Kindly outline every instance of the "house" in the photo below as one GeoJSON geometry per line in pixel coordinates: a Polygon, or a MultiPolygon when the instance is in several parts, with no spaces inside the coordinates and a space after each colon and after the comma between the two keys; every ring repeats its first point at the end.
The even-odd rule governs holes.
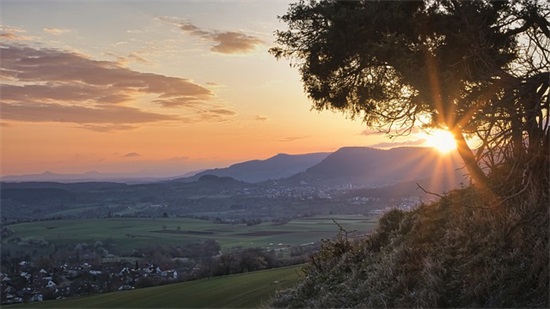
{"type": "Polygon", "coordinates": [[[131,290],[135,288],[129,285],[121,285],[118,289],[119,291],[126,290],[131,290]]]}
{"type": "Polygon", "coordinates": [[[22,272],[21,271],[20,276],[24,278],[28,281],[29,280],[31,280],[32,276],[30,273],[26,272],[22,272]]]}
{"type": "Polygon", "coordinates": [[[176,280],[178,278],[178,274],[177,270],[173,269],[172,270],[168,270],[164,271],[161,272],[161,276],[169,279],[176,280]]]}
{"type": "Polygon", "coordinates": [[[56,288],[57,284],[51,280],[49,280],[46,285],[47,288],[56,288]]]}

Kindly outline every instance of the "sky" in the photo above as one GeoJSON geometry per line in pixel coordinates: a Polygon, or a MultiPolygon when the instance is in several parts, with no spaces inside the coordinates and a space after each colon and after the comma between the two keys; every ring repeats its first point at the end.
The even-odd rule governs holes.
{"type": "Polygon", "coordinates": [[[150,176],[172,176],[207,168],[220,167],[243,161],[268,158],[279,153],[297,154],[335,151],[344,146],[369,146],[383,148],[405,145],[422,145],[423,138],[414,134],[402,139],[392,140],[367,128],[360,120],[348,119],[345,114],[329,111],[313,111],[301,83],[299,73],[287,60],[277,60],[267,52],[274,44],[276,30],[284,30],[287,26],[276,18],[285,13],[291,1],[200,1],[134,0],[56,1],[0,0],[0,83],[0,101],[1,175],[37,174],[47,171],[58,173],[137,173],[150,176]]]}

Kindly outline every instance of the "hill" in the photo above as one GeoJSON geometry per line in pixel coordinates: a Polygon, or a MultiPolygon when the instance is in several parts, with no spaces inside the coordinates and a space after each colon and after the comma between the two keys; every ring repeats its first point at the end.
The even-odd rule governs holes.
{"type": "Polygon", "coordinates": [[[231,177],[243,181],[251,183],[255,183],[273,179],[278,179],[288,177],[303,171],[312,166],[320,162],[327,157],[330,153],[311,153],[309,154],[294,155],[284,154],[278,154],[265,160],[254,160],[238,163],[225,168],[219,168],[202,171],[191,177],[180,179],[186,181],[194,181],[205,175],[212,175],[220,177],[231,177]]]}
{"type": "Polygon", "coordinates": [[[344,230],[336,241],[326,241],[319,252],[304,269],[305,275],[294,288],[281,292],[268,304],[268,308],[352,308],[445,307],[548,308],[550,304],[549,297],[549,200],[548,192],[541,194],[521,194],[495,203],[494,193],[469,187],[449,193],[436,203],[422,206],[410,212],[391,210],[380,219],[378,228],[366,239],[355,243],[348,241],[344,230]]]}
{"type": "Polygon", "coordinates": [[[148,288],[104,294],[73,299],[58,300],[10,306],[5,308],[145,308],[247,308],[258,307],[278,290],[290,287],[296,283],[301,266],[295,266],[235,275],[225,276],[148,288]]]}
{"type": "Polygon", "coordinates": [[[350,183],[349,184],[373,186],[382,186],[423,179],[431,179],[435,181],[447,181],[449,188],[456,188],[460,182],[464,182],[463,173],[459,170],[462,166],[462,161],[456,152],[443,154],[431,148],[419,147],[404,147],[385,150],[366,147],[344,147],[331,154],[319,163],[290,178],[289,181],[329,185],[350,183]]]}

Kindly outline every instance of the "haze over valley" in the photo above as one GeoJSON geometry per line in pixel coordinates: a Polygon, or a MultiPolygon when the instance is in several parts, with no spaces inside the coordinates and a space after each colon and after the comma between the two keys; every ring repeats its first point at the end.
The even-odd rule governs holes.
{"type": "Polygon", "coordinates": [[[145,179],[126,179],[127,183],[109,182],[98,174],[75,175],[61,175],[47,174],[4,178],[2,185],[2,215],[5,222],[36,219],[123,216],[157,216],[167,213],[171,216],[203,216],[227,219],[268,219],[330,213],[366,213],[372,210],[398,205],[408,199],[407,205],[412,206],[429,197],[419,186],[432,192],[443,193],[467,182],[461,170],[461,164],[455,153],[442,154],[430,148],[408,147],[383,150],[365,147],[344,147],[333,153],[318,153],[299,155],[279,154],[266,160],[254,160],[235,164],[225,168],[206,170],[191,176],[138,184],[131,184],[145,179]],[[358,197],[369,202],[357,203],[358,197]],[[299,203],[300,207],[288,206],[299,203]]]}

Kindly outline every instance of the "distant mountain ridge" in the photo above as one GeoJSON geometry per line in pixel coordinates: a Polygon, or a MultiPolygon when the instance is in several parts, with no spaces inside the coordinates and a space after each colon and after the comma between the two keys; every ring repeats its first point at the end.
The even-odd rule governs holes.
{"type": "Polygon", "coordinates": [[[83,174],[57,174],[49,172],[35,175],[5,176],[0,180],[4,182],[29,182],[44,181],[69,183],[86,182],[95,182],[150,183],[162,181],[177,182],[193,182],[198,181],[205,176],[214,176],[224,179],[229,177],[241,182],[252,183],[258,183],[273,180],[293,186],[302,184],[319,185],[332,185],[349,184],[370,187],[390,186],[399,183],[408,182],[413,184],[420,180],[424,184],[428,182],[433,183],[433,187],[442,188],[454,188],[464,181],[464,171],[459,170],[463,165],[462,160],[457,153],[443,154],[432,148],[420,147],[402,147],[385,150],[368,147],[343,147],[332,153],[324,152],[294,155],[286,154],[279,154],[264,160],[254,160],[237,163],[224,168],[218,168],[201,171],[192,176],[157,178],[132,177],[132,174],[104,174],[96,172],[90,172],[83,174]]]}
{"type": "Polygon", "coordinates": [[[3,176],[0,181],[5,182],[56,182],[67,183],[108,181],[110,182],[133,183],[146,183],[172,180],[190,182],[199,180],[200,176],[211,175],[222,177],[230,177],[240,181],[255,183],[273,179],[289,177],[297,173],[301,172],[318,163],[328,156],[330,152],[321,152],[317,153],[302,154],[294,155],[281,153],[264,160],[255,160],[240,162],[224,168],[209,169],[193,173],[189,173],[179,177],[146,177],[128,173],[124,174],[98,173],[100,172],[92,171],[82,174],[59,174],[48,171],[40,174],[14,175],[3,176]]]}
{"type": "Polygon", "coordinates": [[[211,175],[221,177],[231,177],[237,180],[251,183],[255,183],[289,177],[298,173],[302,172],[311,167],[317,164],[331,154],[322,152],[320,153],[314,153],[294,155],[280,153],[274,156],[264,160],[254,160],[237,163],[225,168],[219,168],[206,170],[198,173],[191,177],[178,179],[184,181],[195,181],[206,175],[211,175]]]}
{"type": "Polygon", "coordinates": [[[0,181],[5,182],[53,182],[70,183],[93,182],[109,182],[132,183],[143,183],[159,181],[167,178],[139,176],[130,173],[126,174],[122,173],[117,174],[113,173],[101,173],[94,171],[81,174],[60,174],[47,171],[40,174],[10,175],[1,177],[0,181]]]}
{"type": "Polygon", "coordinates": [[[434,149],[425,147],[402,147],[385,150],[367,147],[343,147],[328,156],[324,160],[302,172],[289,178],[288,181],[301,182],[330,185],[347,184],[379,186],[424,179],[437,179],[448,182],[452,186],[458,185],[464,179],[460,170],[462,166],[462,161],[457,152],[447,154],[443,154],[434,149]]]}

